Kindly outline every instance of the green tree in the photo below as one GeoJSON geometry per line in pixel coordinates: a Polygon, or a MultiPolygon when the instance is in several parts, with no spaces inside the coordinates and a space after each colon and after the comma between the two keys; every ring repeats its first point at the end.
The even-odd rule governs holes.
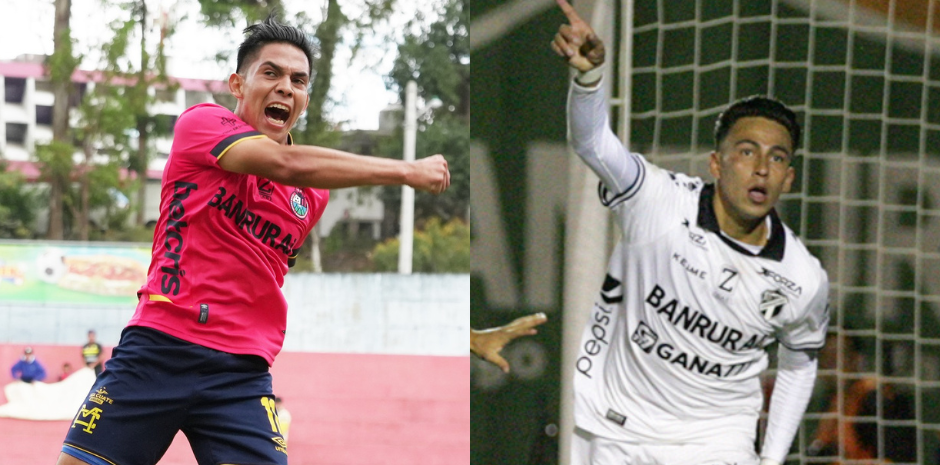
{"type": "Polygon", "coordinates": [[[398,48],[398,55],[386,80],[387,86],[391,89],[397,89],[403,102],[406,83],[410,80],[416,81],[419,95],[427,101],[437,98],[444,104],[433,116],[444,114],[469,119],[469,42],[466,15],[463,10],[463,2],[459,0],[442,0],[436,11],[437,19],[426,25],[425,15],[419,14],[406,28],[407,32],[398,48]]]}
{"type": "Polygon", "coordinates": [[[72,147],[69,126],[69,98],[74,92],[71,77],[82,58],[74,54],[70,28],[71,0],[55,0],[54,45],[54,51],[47,61],[46,70],[53,85],[54,100],[53,109],[53,142],[48,145],[38,144],[35,148],[44,178],[49,184],[49,210],[47,239],[63,239],[64,229],[63,204],[70,180],[67,174],[71,170],[72,162],[71,157],[72,147]]]}
{"type": "Polygon", "coordinates": [[[281,0],[199,0],[201,17],[205,24],[215,27],[234,27],[243,19],[249,24],[255,23],[266,18],[270,14],[274,14],[279,20],[283,20],[283,10],[281,0]]]}
{"type": "Polygon", "coordinates": [[[38,198],[34,191],[28,188],[21,173],[14,171],[7,171],[7,163],[0,159],[0,238],[14,238],[19,239],[32,237],[30,227],[35,218],[38,204],[38,198]]]}
{"type": "Polygon", "coordinates": [[[127,69],[128,74],[136,74],[131,80],[134,84],[126,87],[123,93],[126,110],[134,116],[138,141],[136,155],[130,159],[129,168],[137,174],[138,188],[136,199],[137,216],[135,221],[138,227],[144,226],[144,214],[146,210],[146,174],[151,152],[149,142],[151,136],[159,136],[162,127],[150,112],[149,107],[155,100],[149,90],[155,86],[173,91],[177,86],[171,83],[166,71],[166,57],[164,51],[164,41],[173,31],[172,25],[165,25],[159,41],[156,45],[156,52],[152,54],[147,44],[149,13],[147,0],[132,0],[118,3],[130,13],[131,18],[118,25],[117,31],[126,31],[128,25],[137,24],[140,28],[140,61],[135,73],[132,67],[127,69]]]}
{"type": "MultiPolygon", "coordinates": [[[[451,173],[451,187],[441,195],[434,195],[420,191],[415,193],[415,216],[416,220],[438,217],[448,220],[452,218],[466,219],[469,206],[470,192],[469,158],[470,128],[465,119],[453,115],[443,114],[432,121],[419,123],[415,146],[416,156],[421,157],[441,153],[448,161],[448,166],[451,173]]],[[[402,189],[398,186],[388,186],[381,189],[381,195],[386,211],[386,226],[390,220],[393,227],[397,229],[400,210],[402,189]]],[[[385,156],[401,159],[403,151],[403,137],[400,132],[395,137],[383,140],[379,144],[378,151],[385,156]]]]}
{"type": "MultiPolygon", "coordinates": [[[[457,217],[443,225],[439,218],[432,218],[414,233],[413,270],[417,272],[434,273],[470,273],[470,227],[457,217]]],[[[377,245],[372,253],[376,271],[395,272],[398,268],[398,262],[399,242],[398,238],[391,238],[377,245]]]]}
{"type": "MultiPolygon", "coordinates": [[[[413,80],[417,83],[419,97],[426,102],[437,100],[442,104],[420,117],[416,142],[416,153],[418,157],[441,153],[447,158],[451,175],[451,187],[444,194],[437,196],[418,191],[415,196],[415,218],[419,220],[437,216],[445,219],[456,218],[467,218],[470,198],[469,155],[469,47],[466,18],[461,0],[445,0],[436,8],[437,19],[428,24],[421,14],[406,28],[407,32],[398,48],[398,55],[386,80],[388,88],[398,91],[404,103],[404,90],[408,81],[413,80]]],[[[397,230],[400,211],[401,188],[385,187],[382,194],[386,209],[385,231],[397,230]]],[[[401,158],[403,149],[403,132],[398,132],[394,138],[380,145],[380,153],[388,157],[401,158]]]]}
{"type": "Polygon", "coordinates": [[[73,237],[82,240],[91,239],[91,224],[95,223],[98,229],[124,228],[128,219],[127,206],[120,208],[115,203],[126,197],[135,198],[136,224],[142,227],[146,198],[146,172],[150,154],[149,140],[152,135],[168,132],[169,128],[161,127],[148,108],[155,101],[150,88],[175,89],[166,75],[163,39],[172,33],[172,27],[164,27],[154,53],[150,53],[147,38],[147,3],[142,0],[112,2],[108,4],[123,11],[124,15],[110,25],[112,35],[102,47],[102,60],[97,69],[95,82],[91,91],[87,92],[78,108],[78,124],[73,128],[74,138],[83,155],[79,164],[71,173],[71,182],[77,185],[64,199],[73,223],[73,237]],[[122,167],[136,174],[136,181],[130,182],[118,175],[122,167]],[[135,64],[130,57],[132,48],[139,46],[140,60],[135,64]],[[132,146],[130,134],[136,132],[137,137],[136,147],[132,146]],[[136,186],[136,196],[128,195],[136,186]],[[92,218],[92,211],[103,212],[92,218]]]}
{"type": "MultiPolygon", "coordinates": [[[[128,49],[134,25],[134,21],[119,21],[112,25],[113,36],[103,48],[104,53],[100,79],[84,97],[77,110],[79,115],[78,124],[74,127],[75,137],[83,156],[72,175],[78,186],[69,204],[74,223],[75,234],[79,240],[89,240],[91,233],[91,213],[93,209],[105,209],[108,213],[112,212],[113,196],[109,194],[119,187],[117,172],[122,164],[126,166],[132,150],[129,144],[128,131],[136,125],[135,113],[127,110],[131,107],[128,101],[136,92],[128,91],[124,81],[128,74],[124,69],[128,49]],[[94,157],[106,154],[109,161],[105,163],[95,162],[94,157]]],[[[110,222],[106,218],[98,220],[98,227],[108,227],[110,222]]]]}
{"type": "MultiPolygon", "coordinates": [[[[93,90],[85,94],[77,110],[78,123],[70,126],[70,102],[77,100],[72,77],[83,57],[74,52],[69,28],[71,0],[56,0],[55,51],[46,63],[55,94],[53,114],[53,142],[36,145],[35,156],[40,163],[43,180],[49,183],[49,226],[47,237],[52,239],[75,238],[87,241],[91,235],[91,212],[97,209],[115,213],[116,192],[122,187],[127,191],[130,186],[122,184],[117,172],[123,166],[137,173],[137,223],[142,224],[146,197],[144,193],[147,166],[149,158],[149,137],[158,132],[159,125],[148,109],[154,99],[150,90],[153,86],[174,89],[166,75],[162,40],[172,33],[172,24],[164,28],[155,52],[151,53],[147,40],[147,0],[103,0],[103,8],[122,8],[127,16],[111,25],[113,38],[101,47],[103,63],[93,82],[93,90]],[[136,67],[128,57],[135,29],[139,25],[140,60],[136,67]],[[136,150],[130,147],[128,133],[135,129],[139,138],[136,150]],[[83,154],[77,166],[73,159],[76,152],[83,154]],[[103,163],[94,161],[103,155],[110,161],[103,163]]],[[[116,225],[107,213],[104,218],[98,218],[99,226],[116,225]]]]}

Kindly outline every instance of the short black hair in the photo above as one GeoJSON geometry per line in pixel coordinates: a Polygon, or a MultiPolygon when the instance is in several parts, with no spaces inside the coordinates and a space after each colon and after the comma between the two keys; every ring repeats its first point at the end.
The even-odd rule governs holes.
{"type": "Polygon", "coordinates": [[[719,115],[716,122],[714,134],[715,138],[715,149],[719,150],[721,144],[727,136],[731,128],[740,118],[749,117],[764,117],[777,122],[784,126],[790,135],[794,153],[801,142],[801,128],[795,113],[783,103],[773,98],[761,95],[754,95],[739,100],[733,103],[719,115]]]}
{"type": "Polygon", "coordinates": [[[308,72],[312,77],[315,48],[307,35],[295,27],[279,23],[273,16],[268,16],[264,21],[248,26],[243,31],[246,37],[239,47],[237,57],[236,72],[242,72],[243,66],[250,62],[261,48],[270,43],[287,43],[295,46],[302,50],[308,59],[308,72]]]}

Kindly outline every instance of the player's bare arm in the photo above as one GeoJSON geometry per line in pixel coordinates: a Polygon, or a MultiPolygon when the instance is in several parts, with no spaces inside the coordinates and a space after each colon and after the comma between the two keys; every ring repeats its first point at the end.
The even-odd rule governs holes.
{"type": "MultiPolygon", "coordinates": [[[[596,34],[594,30],[584,21],[580,17],[566,0],[555,0],[568,19],[569,23],[561,25],[551,44],[552,49],[572,67],[581,73],[586,73],[592,70],[599,69],[605,62],[605,50],[603,42],[596,34]]],[[[599,76],[594,79],[578,80],[584,85],[592,86],[598,82],[599,76]]]]}
{"type": "Polygon", "coordinates": [[[500,354],[501,349],[511,341],[519,337],[537,334],[535,327],[546,322],[547,318],[543,312],[518,318],[505,326],[483,330],[471,330],[471,351],[478,356],[500,367],[506,374],[511,370],[508,363],[500,354]]]}
{"type": "Polygon", "coordinates": [[[252,53],[244,56],[244,61],[229,78],[229,90],[238,101],[234,113],[245,122],[266,137],[240,141],[229,148],[219,159],[219,165],[227,171],[258,175],[284,185],[328,189],[369,185],[391,185],[402,184],[437,194],[447,189],[450,179],[446,161],[442,156],[436,155],[412,162],[363,156],[316,146],[287,145],[289,132],[309,103],[307,88],[311,71],[310,61],[301,48],[286,43],[274,42],[262,46],[252,53]]]}
{"type": "Polygon", "coordinates": [[[322,147],[301,145],[282,145],[267,137],[243,140],[231,147],[219,160],[219,166],[228,171],[257,175],[287,185],[328,189],[370,185],[406,185],[439,195],[450,186],[450,175],[446,159],[439,154],[409,162],[378,157],[364,156],[322,147]]]}

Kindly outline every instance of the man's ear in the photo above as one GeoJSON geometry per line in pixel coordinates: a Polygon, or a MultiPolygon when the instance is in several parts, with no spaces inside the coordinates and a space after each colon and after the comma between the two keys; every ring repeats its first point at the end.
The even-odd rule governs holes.
{"type": "Polygon", "coordinates": [[[721,154],[717,151],[712,151],[709,158],[709,169],[710,173],[716,180],[720,179],[720,161],[721,154]]]}
{"type": "Polygon", "coordinates": [[[236,73],[232,73],[229,78],[228,82],[230,91],[232,95],[238,99],[243,98],[243,86],[244,82],[243,77],[236,73]]]}

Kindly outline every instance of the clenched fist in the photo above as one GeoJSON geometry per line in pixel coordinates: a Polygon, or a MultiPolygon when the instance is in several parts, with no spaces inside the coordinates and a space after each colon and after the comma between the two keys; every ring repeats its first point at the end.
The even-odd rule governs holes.
{"type": "Polygon", "coordinates": [[[429,192],[435,194],[441,194],[450,186],[450,175],[446,159],[440,153],[432,156],[416,160],[410,163],[410,172],[407,177],[407,184],[415,189],[429,192]]]}

